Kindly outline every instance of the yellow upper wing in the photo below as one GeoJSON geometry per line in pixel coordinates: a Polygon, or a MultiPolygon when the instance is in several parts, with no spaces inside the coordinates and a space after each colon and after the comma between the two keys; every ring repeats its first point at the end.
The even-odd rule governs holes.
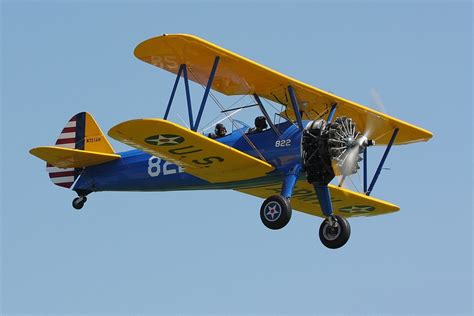
{"type": "MultiPolygon", "coordinates": [[[[391,203],[335,186],[329,184],[334,213],[345,217],[368,216],[374,216],[398,211],[399,207],[391,203]]],[[[313,187],[305,180],[299,180],[295,186],[291,200],[291,205],[293,209],[316,216],[324,217],[320,205],[313,187]]],[[[280,193],[282,184],[278,183],[273,185],[256,186],[238,189],[237,191],[263,198],[266,198],[272,195],[280,193]]]]}
{"type": "Polygon", "coordinates": [[[140,119],[123,122],[113,127],[108,134],[113,138],[136,148],[174,163],[184,168],[186,172],[212,183],[217,183],[244,180],[262,177],[275,168],[271,165],[247,154],[166,120],[158,119],[140,119]]]}
{"type": "Polygon", "coordinates": [[[174,73],[178,72],[180,64],[187,64],[189,71],[189,79],[202,84],[206,83],[215,57],[219,55],[220,59],[212,86],[213,89],[227,95],[257,94],[267,99],[277,102],[286,106],[286,116],[293,119],[294,115],[287,90],[289,84],[295,89],[298,102],[303,113],[303,118],[314,119],[327,111],[333,103],[338,103],[337,116],[350,116],[355,122],[359,130],[368,132],[369,137],[376,140],[376,144],[388,144],[393,128],[400,128],[395,144],[402,144],[429,140],[433,135],[428,131],[369,108],[314,87],[282,74],[239,55],[192,35],[180,34],[173,35],[164,35],[146,40],[137,46],[134,53],[136,57],[146,62],[174,73]]]}

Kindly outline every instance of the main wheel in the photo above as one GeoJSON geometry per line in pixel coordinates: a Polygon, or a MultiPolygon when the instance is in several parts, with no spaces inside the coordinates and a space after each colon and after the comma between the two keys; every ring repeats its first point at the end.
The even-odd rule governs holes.
{"type": "Polygon", "coordinates": [[[260,217],[264,225],[269,228],[275,230],[280,229],[286,226],[290,220],[292,212],[291,207],[289,200],[279,195],[275,195],[266,199],[263,203],[260,210],[260,217]]]}
{"type": "Polygon", "coordinates": [[[82,209],[84,205],[87,200],[88,199],[84,196],[81,196],[74,198],[72,204],[73,208],[74,208],[78,210],[82,209]]]}
{"type": "Polygon", "coordinates": [[[344,246],[349,239],[351,230],[349,223],[345,218],[341,216],[335,215],[333,218],[333,224],[332,227],[328,219],[325,219],[320,226],[319,235],[321,242],[328,248],[332,249],[336,249],[344,246]]]}

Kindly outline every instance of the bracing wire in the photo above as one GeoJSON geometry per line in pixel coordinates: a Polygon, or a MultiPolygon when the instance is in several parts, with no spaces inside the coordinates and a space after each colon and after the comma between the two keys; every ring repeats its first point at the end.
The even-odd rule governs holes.
{"type": "Polygon", "coordinates": [[[178,117],[187,128],[190,129],[190,127],[188,123],[186,123],[186,122],[179,113],[176,113],[178,117]]]}
{"type": "Polygon", "coordinates": [[[263,98],[264,101],[276,111],[278,111],[280,110],[269,101],[267,99],[263,98]]]}
{"type": "MultiPolygon", "coordinates": [[[[215,117],[210,120],[205,124],[203,125],[208,126],[221,122],[222,121],[216,122],[215,122],[217,119],[223,115],[223,113],[220,113],[215,116],[215,117]]],[[[248,95],[242,95],[239,99],[226,108],[225,110],[229,110],[228,109],[233,107],[235,104],[239,103],[242,99],[246,97],[248,95]]]]}
{"type": "Polygon", "coordinates": [[[356,191],[360,193],[362,190],[360,190],[360,188],[356,186],[352,179],[352,177],[348,176],[350,177],[348,177],[351,183],[355,189],[356,191]]]}
{"type": "MultiPolygon", "coordinates": [[[[228,118],[226,117],[223,118],[217,121],[207,125],[205,128],[200,131],[200,133],[203,133],[211,128],[216,124],[218,124],[228,118]]],[[[238,109],[234,111],[228,116],[230,117],[236,114],[242,110],[243,109],[238,109]]]]}
{"type": "MultiPolygon", "coordinates": [[[[264,161],[266,161],[266,160],[262,154],[248,137],[242,130],[238,129],[238,126],[234,119],[225,112],[223,113],[226,117],[226,118],[230,120],[234,128],[240,131],[242,135],[249,145],[253,148],[260,158],[264,161]]],[[[188,66],[188,68],[191,74],[195,80],[194,81],[198,83],[205,89],[206,87],[196,75],[190,66],[188,66]]],[[[211,90],[209,94],[209,95],[214,101],[223,112],[225,109],[224,107],[214,95],[211,90]]]]}
{"type": "Polygon", "coordinates": [[[359,172],[357,172],[358,181],[360,185],[361,188],[363,188],[363,182],[361,176],[359,172]]]}

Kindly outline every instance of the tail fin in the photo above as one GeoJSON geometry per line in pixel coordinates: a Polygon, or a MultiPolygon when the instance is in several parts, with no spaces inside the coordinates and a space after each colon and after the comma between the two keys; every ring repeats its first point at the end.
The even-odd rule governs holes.
{"type": "Polygon", "coordinates": [[[56,185],[67,188],[71,187],[82,171],[84,166],[91,165],[119,158],[120,156],[114,154],[114,150],[95,121],[91,114],[84,111],[73,116],[67,123],[61,132],[54,147],[40,147],[32,149],[30,153],[48,162],[46,168],[52,182],[56,185]],[[66,166],[73,166],[75,167],[63,168],[66,166]]]}
{"type": "Polygon", "coordinates": [[[92,115],[86,112],[82,112],[73,116],[68,122],[61,132],[56,142],[56,146],[103,153],[115,153],[112,147],[97,124],[92,115]]]}

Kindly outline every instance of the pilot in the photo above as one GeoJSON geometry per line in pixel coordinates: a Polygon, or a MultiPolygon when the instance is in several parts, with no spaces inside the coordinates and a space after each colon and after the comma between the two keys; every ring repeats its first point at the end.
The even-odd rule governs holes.
{"type": "Polygon", "coordinates": [[[262,132],[264,130],[268,127],[266,120],[267,119],[263,116],[259,116],[255,118],[255,126],[254,128],[250,128],[248,132],[249,134],[262,132]]]}
{"type": "Polygon", "coordinates": [[[224,125],[220,123],[216,125],[214,133],[212,133],[208,134],[208,137],[213,139],[220,138],[226,136],[227,132],[227,131],[224,125]]]}

